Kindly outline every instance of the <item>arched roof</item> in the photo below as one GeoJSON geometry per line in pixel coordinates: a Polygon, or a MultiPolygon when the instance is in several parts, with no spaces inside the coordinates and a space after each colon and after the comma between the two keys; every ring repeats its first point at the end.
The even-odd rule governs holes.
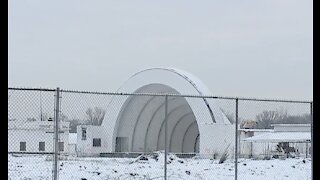
{"type": "MultiPolygon", "coordinates": [[[[118,92],[135,92],[139,88],[146,85],[151,84],[157,83],[166,85],[171,87],[176,90],[181,94],[190,95],[212,95],[211,91],[207,87],[200,79],[190,73],[180,69],[172,68],[157,67],[155,68],[151,68],[142,70],[136,73],[129,78],[118,90],[118,92]]],[[[203,102],[205,105],[212,120],[212,122],[219,123],[225,123],[229,124],[231,122],[227,118],[221,111],[214,101],[214,99],[203,98],[203,102]]],[[[204,106],[200,105],[200,107],[202,110],[204,106]]]]}

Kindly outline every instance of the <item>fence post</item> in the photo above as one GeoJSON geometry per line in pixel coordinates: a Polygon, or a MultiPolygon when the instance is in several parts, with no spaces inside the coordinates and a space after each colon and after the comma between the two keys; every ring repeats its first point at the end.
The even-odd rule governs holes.
{"type": "Polygon", "coordinates": [[[236,98],[236,110],[235,125],[235,180],[237,180],[238,170],[238,98],[236,98]]]}
{"type": "Polygon", "coordinates": [[[313,154],[314,150],[313,145],[313,102],[311,102],[310,105],[310,109],[311,125],[311,179],[313,179],[313,154]]]}
{"type": "Polygon", "coordinates": [[[164,179],[167,180],[167,152],[168,154],[167,149],[167,118],[168,102],[168,97],[169,96],[165,95],[165,149],[164,164],[164,179]]]}
{"type": "Polygon", "coordinates": [[[56,96],[55,100],[56,100],[55,104],[54,125],[54,171],[53,178],[54,180],[58,180],[58,156],[59,146],[58,137],[59,131],[59,107],[60,91],[59,86],[56,90],[56,96]]]}

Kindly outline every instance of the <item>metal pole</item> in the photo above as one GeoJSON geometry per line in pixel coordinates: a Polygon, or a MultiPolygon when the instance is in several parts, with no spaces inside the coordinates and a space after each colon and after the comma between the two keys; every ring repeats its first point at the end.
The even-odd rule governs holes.
{"type": "Polygon", "coordinates": [[[164,179],[167,180],[167,117],[168,101],[168,97],[166,94],[165,99],[165,149],[164,164],[164,179]]]}
{"type": "Polygon", "coordinates": [[[53,178],[54,180],[58,180],[58,153],[59,149],[58,145],[59,145],[58,141],[59,121],[59,101],[60,97],[59,92],[59,86],[56,90],[56,96],[55,101],[56,99],[55,109],[54,124],[55,122],[54,131],[54,137],[55,135],[54,142],[54,173],[53,178]]]}
{"type": "Polygon", "coordinates": [[[313,179],[313,154],[314,150],[313,145],[313,102],[310,103],[310,107],[311,123],[311,179],[313,179]]]}
{"type": "Polygon", "coordinates": [[[238,170],[238,98],[236,98],[236,111],[235,126],[235,180],[237,180],[238,170]]]}
{"type": "Polygon", "coordinates": [[[40,117],[41,121],[43,121],[43,117],[42,108],[42,93],[41,92],[43,91],[40,91],[40,117]]]}

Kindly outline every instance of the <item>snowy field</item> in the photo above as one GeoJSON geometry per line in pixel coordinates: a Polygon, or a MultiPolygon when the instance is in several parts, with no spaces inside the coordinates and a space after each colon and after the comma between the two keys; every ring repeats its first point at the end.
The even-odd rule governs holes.
{"type": "MultiPolygon", "coordinates": [[[[113,179],[117,180],[132,179],[163,179],[163,154],[160,153],[155,156],[146,156],[146,158],[78,158],[74,157],[59,161],[59,179],[66,180],[98,180],[113,179]]],[[[310,158],[290,158],[283,160],[278,159],[264,160],[239,159],[238,170],[239,175],[237,179],[272,180],[276,179],[305,180],[311,179],[311,162],[310,158]]],[[[219,165],[218,160],[200,159],[193,158],[187,159],[180,159],[170,154],[168,165],[168,179],[173,179],[199,180],[204,179],[208,180],[219,179],[234,179],[234,165],[233,160],[229,159],[219,165]]],[[[53,167],[52,156],[46,155],[12,155],[8,154],[8,179],[16,180],[33,180],[52,179],[52,171],[53,167]]]]}

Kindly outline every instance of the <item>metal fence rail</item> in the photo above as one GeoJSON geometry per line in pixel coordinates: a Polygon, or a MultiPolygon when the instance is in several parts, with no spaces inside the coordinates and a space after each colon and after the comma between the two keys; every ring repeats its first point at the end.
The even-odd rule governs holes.
{"type": "Polygon", "coordinates": [[[145,92],[133,93],[77,91],[73,90],[40,88],[14,88],[8,87],[8,174],[9,178],[54,179],[150,179],[154,178],[167,179],[253,179],[270,177],[274,179],[287,177],[292,168],[296,168],[297,176],[290,179],[299,178],[303,175],[312,180],[313,164],[313,123],[312,119],[313,107],[313,101],[247,98],[241,97],[225,97],[206,95],[187,95],[179,94],[173,91],[145,92]],[[271,163],[270,167],[261,167],[260,162],[271,163]],[[275,162],[284,159],[276,164],[277,168],[273,168],[275,162]],[[281,172],[275,170],[280,168],[281,172]]]}

